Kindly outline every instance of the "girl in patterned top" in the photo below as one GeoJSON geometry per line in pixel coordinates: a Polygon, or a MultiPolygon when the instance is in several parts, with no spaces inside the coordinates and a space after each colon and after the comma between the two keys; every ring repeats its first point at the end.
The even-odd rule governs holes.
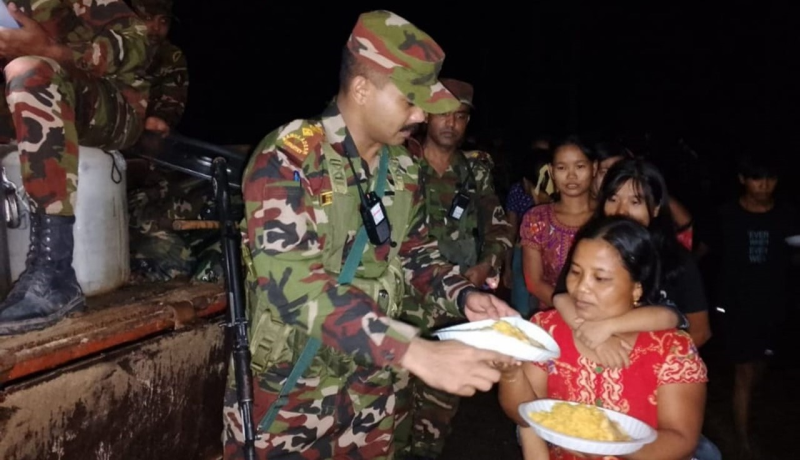
{"type": "MultiPolygon", "coordinates": [[[[557,446],[545,444],[518,414],[520,403],[543,398],[550,398],[598,406],[624,413],[640,420],[657,430],[657,440],[625,458],[651,460],[689,458],[698,444],[705,406],[707,370],[689,335],[676,329],[654,332],[630,332],[625,338],[633,347],[630,366],[624,369],[607,368],[599,364],[597,354],[574,337],[572,330],[556,310],[534,315],[533,321],[550,333],[561,348],[560,357],[541,363],[528,363],[506,369],[499,385],[499,399],[507,415],[519,424],[524,458],[571,460],[585,457],[557,446]]],[[[577,315],[586,320],[603,320],[621,316],[634,309],[636,305],[657,300],[660,266],[659,254],[650,234],[642,225],[626,217],[617,216],[592,221],[577,234],[568,262],[567,288],[577,307],[577,315]]],[[[607,460],[618,457],[603,457],[607,460]]]]}
{"type": "Polygon", "coordinates": [[[551,300],[557,279],[576,232],[591,216],[593,209],[593,201],[590,194],[590,189],[595,169],[592,153],[577,137],[571,136],[554,147],[550,164],[550,176],[554,182],[558,197],[556,202],[534,207],[525,214],[520,227],[520,242],[522,247],[523,272],[528,290],[539,299],[540,309],[544,310],[552,308],[551,300]]]}

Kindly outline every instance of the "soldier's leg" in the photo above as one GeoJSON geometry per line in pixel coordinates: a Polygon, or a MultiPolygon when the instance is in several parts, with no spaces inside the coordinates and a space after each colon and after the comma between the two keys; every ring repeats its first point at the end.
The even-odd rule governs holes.
{"type": "Polygon", "coordinates": [[[394,386],[394,390],[396,397],[394,440],[395,459],[402,460],[409,458],[411,454],[411,435],[412,421],[411,414],[413,403],[413,389],[410,383],[413,377],[407,372],[398,373],[394,386]]]}
{"type": "Polygon", "coordinates": [[[442,452],[446,438],[450,433],[453,419],[457,411],[460,399],[458,396],[432,388],[419,379],[412,379],[414,406],[412,413],[412,440],[411,451],[415,458],[437,458],[442,452]]]}
{"type": "Polygon", "coordinates": [[[391,370],[359,367],[347,380],[345,388],[345,399],[341,405],[347,409],[347,415],[352,414],[346,423],[343,423],[344,431],[339,435],[334,448],[334,458],[390,459],[393,448],[392,440],[395,423],[396,398],[393,388],[394,374],[391,370]]]}
{"type": "MultiPolygon", "coordinates": [[[[276,401],[278,392],[291,370],[287,368],[278,371],[272,370],[254,378],[254,406],[253,410],[256,433],[255,443],[257,459],[307,458],[311,459],[350,458],[380,459],[389,458],[392,440],[394,396],[391,390],[388,371],[370,371],[342,377],[329,375],[299,380],[270,427],[259,427],[269,408],[276,401]]],[[[223,414],[224,460],[239,460],[244,458],[244,432],[235,389],[230,383],[225,394],[223,414]]]]}
{"type": "MultiPolygon", "coordinates": [[[[344,379],[321,372],[312,365],[311,372],[315,378],[300,378],[288,395],[286,404],[281,407],[271,426],[260,426],[269,409],[275,402],[282,386],[291,371],[291,363],[285,363],[253,377],[253,418],[255,426],[255,446],[258,459],[294,459],[303,458],[314,459],[333,458],[333,447],[339,434],[343,431],[342,422],[350,419],[349,408],[342,406],[344,379]]],[[[229,384],[225,396],[223,414],[223,443],[225,460],[238,460],[244,458],[244,436],[233,377],[234,370],[232,364],[229,369],[229,384]]]]}
{"type": "Polygon", "coordinates": [[[141,128],[141,115],[128,104],[122,94],[108,82],[75,72],[68,72],[52,59],[28,56],[15,59],[5,67],[6,95],[13,122],[20,155],[24,188],[32,200],[35,211],[31,216],[31,245],[25,270],[0,308],[0,335],[40,329],[56,322],[69,313],[83,308],[84,300],[72,266],[74,210],[78,177],[78,147],[85,134],[91,145],[116,147],[132,142],[141,128]]]}

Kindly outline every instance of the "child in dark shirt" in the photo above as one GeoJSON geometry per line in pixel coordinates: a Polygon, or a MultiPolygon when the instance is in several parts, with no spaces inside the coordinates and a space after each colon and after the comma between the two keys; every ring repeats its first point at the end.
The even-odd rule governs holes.
{"type": "Polygon", "coordinates": [[[719,290],[718,298],[724,317],[727,341],[726,352],[735,366],[733,407],[738,438],[744,451],[751,451],[751,445],[748,435],[748,418],[753,387],[763,373],[766,358],[774,354],[787,302],[787,277],[790,259],[786,238],[800,232],[797,212],[791,205],[775,201],[774,193],[778,182],[778,168],[770,159],[763,156],[743,156],[738,165],[739,178],[743,191],[737,199],[722,206],[717,212],[714,231],[702,242],[708,249],[717,253],[720,263],[718,286],[719,290]]]}

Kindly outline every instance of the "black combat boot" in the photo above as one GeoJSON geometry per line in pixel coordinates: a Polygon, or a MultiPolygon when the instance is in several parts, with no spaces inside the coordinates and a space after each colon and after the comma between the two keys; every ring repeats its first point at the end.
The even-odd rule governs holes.
{"type": "Polygon", "coordinates": [[[85,299],[76,277],[72,264],[74,244],[73,233],[74,217],[52,216],[36,212],[31,214],[30,246],[25,269],[0,307],[0,335],[16,334],[44,328],[57,322],[70,313],[83,310],[85,306],[85,299]]]}

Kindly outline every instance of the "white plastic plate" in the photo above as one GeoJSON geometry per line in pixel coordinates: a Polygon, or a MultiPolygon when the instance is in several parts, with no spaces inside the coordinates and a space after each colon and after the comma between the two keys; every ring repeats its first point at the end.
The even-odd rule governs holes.
{"type": "Polygon", "coordinates": [[[640,450],[643,446],[656,440],[657,432],[646,423],[622,413],[603,408],[598,408],[605,412],[611,421],[615,421],[632,439],[628,441],[615,442],[611,441],[594,441],[567,435],[542,426],[531,419],[530,414],[533,412],[550,411],[554,404],[565,401],[550,399],[543,399],[521,404],[519,408],[519,413],[530,425],[539,437],[555,445],[577,452],[601,456],[612,456],[627,455],[640,450]]]}
{"type": "Polygon", "coordinates": [[[560,348],[553,338],[543,329],[527,320],[517,317],[505,317],[498,320],[484,320],[461,324],[443,329],[433,333],[441,340],[456,340],[477,348],[495,351],[518,359],[522,361],[533,361],[540,362],[560,357],[560,348]],[[529,343],[488,328],[492,326],[496,321],[505,321],[519,328],[529,337],[544,346],[544,348],[536,347],[529,343]]]}

